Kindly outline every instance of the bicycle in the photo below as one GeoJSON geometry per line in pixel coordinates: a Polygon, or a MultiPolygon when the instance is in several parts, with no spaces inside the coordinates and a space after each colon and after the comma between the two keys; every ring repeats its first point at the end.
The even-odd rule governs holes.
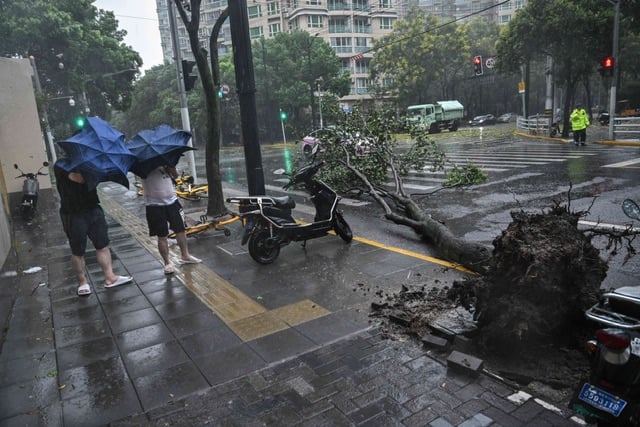
{"type": "MultiPolygon", "coordinates": [[[[231,235],[231,231],[227,228],[225,226],[241,219],[239,215],[233,212],[229,212],[225,215],[210,219],[205,215],[200,216],[200,221],[193,225],[185,228],[186,237],[195,237],[206,232],[211,230],[218,231],[222,231],[227,238],[231,235]],[[230,218],[221,219],[229,214],[230,218]]],[[[167,236],[174,239],[176,235],[175,231],[167,236]]]]}
{"type": "MultiPolygon", "coordinates": [[[[186,200],[194,201],[198,201],[202,198],[208,198],[208,184],[198,184],[200,185],[193,184],[193,178],[189,175],[185,175],[183,171],[181,175],[174,180],[175,186],[175,191],[177,196],[186,200]]],[[[137,190],[137,196],[143,196],[143,188],[141,183],[136,179],[134,183],[137,190]]]]}
{"type": "Polygon", "coordinates": [[[202,198],[208,198],[208,184],[194,184],[194,180],[192,176],[186,175],[182,172],[180,176],[175,179],[175,184],[176,194],[181,198],[192,201],[198,201],[202,198]]]}

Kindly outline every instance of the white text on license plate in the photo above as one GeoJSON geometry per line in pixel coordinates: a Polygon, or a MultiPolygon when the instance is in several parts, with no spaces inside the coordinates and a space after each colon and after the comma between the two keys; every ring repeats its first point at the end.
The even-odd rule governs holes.
{"type": "Polygon", "coordinates": [[[594,407],[618,417],[628,402],[614,395],[588,383],[585,383],[579,395],[579,399],[588,403],[594,407]]]}

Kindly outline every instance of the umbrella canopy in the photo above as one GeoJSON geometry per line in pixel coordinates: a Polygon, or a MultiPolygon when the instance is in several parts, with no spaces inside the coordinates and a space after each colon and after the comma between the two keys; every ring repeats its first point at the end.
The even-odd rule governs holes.
{"type": "Polygon", "coordinates": [[[98,183],[106,181],[113,181],[129,188],[129,182],[126,176],[130,166],[135,162],[135,157],[126,146],[124,142],[124,134],[116,130],[103,120],[96,117],[88,117],[85,127],[78,133],[72,137],[58,143],[68,156],[58,164],[67,171],[75,170],[81,172],[90,189],[94,189],[98,183]]]}
{"type": "Polygon", "coordinates": [[[187,145],[191,135],[190,131],[178,130],[163,124],[153,129],[141,131],[130,140],[128,141],[127,146],[136,157],[136,162],[131,166],[130,170],[142,178],[146,178],[149,173],[160,166],[176,166],[180,158],[184,152],[196,149],[187,145]]]}

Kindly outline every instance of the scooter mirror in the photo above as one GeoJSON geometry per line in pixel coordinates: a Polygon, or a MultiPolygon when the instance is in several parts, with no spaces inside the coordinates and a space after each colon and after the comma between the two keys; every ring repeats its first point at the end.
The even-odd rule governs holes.
{"type": "Polygon", "coordinates": [[[44,160],[43,165],[44,167],[48,167],[49,166],[49,162],[45,161],[44,160]]]}
{"type": "Polygon", "coordinates": [[[273,173],[277,175],[281,175],[285,174],[285,170],[281,168],[274,170],[274,172],[273,173]]]}
{"type": "Polygon", "coordinates": [[[633,200],[629,199],[625,199],[622,204],[622,208],[625,214],[629,217],[636,220],[640,220],[640,207],[633,200]]]}
{"type": "Polygon", "coordinates": [[[14,168],[17,169],[19,169],[17,164],[14,164],[14,168]]]}

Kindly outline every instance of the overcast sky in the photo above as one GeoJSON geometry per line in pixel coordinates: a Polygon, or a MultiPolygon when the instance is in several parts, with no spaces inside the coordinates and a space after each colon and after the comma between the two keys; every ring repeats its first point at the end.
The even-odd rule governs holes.
{"type": "Polygon", "coordinates": [[[162,64],[163,60],[158,23],[155,0],[95,0],[94,4],[97,8],[113,11],[118,22],[118,27],[127,31],[127,35],[125,38],[125,43],[130,46],[141,55],[144,63],[141,69],[146,70],[156,65],[162,64]]]}

